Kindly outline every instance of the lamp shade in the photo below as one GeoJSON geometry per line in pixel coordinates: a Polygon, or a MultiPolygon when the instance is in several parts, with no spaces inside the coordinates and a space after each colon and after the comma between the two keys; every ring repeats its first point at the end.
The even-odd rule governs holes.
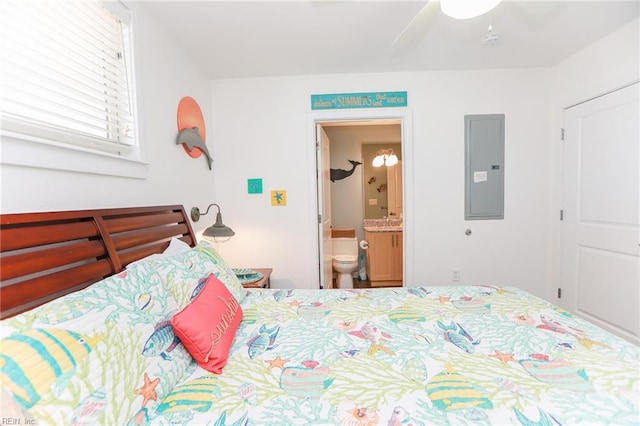
{"type": "Polygon", "coordinates": [[[397,164],[398,163],[398,159],[396,155],[394,154],[392,154],[386,159],[385,164],[387,166],[393,166],[397,164]]]}
{"type": "Polygon", "coordinates": [[[372,162],[373,167],[380,167],[384,165],[387,166],[392,166],[398,163],[398,159],[392,149],[381,149],[377,151],[377,152],[372,162]]]}
{"type": "Polygon", "coordinates": [[[215,206],[218,210],[215,223],[211,226],[205,229],[203,233],[204,237],[213,239],[217,242],[223,242],[228,240],[235,235],[235,231],[223,224],[220,208],[217,204],[211,204],[204,213],[200,213],[200,211],[197,207],[193,207],[191,211],[191,216],[195,223],[198,221],[201,215],[206,215],[211,207],[215,206]]]}
{"type": "Polygon", "coordinates": [[[455,19],[467,19],[479,16],[491,10],[499,4],[500,0],[440,0],[441,9],[443,13],[455,19]]]}
{"type": "Polygon", "coordinates": [[[223,224],[222,219],[221,213],[219,211],[216,216],[216,222],[211,226],[205,229],[203,235],[206,237],[213,237],[217,241],[225,241],[235,235],[235,232],[230,228],[223,224]]]}

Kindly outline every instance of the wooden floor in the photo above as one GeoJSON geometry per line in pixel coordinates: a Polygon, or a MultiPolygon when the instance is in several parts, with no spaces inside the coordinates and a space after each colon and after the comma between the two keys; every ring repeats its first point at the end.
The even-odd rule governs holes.
{"type": "Polygon", "coordinates": [[[366,280],[361,280],[357,278],[354,278],[353,283],[353,288],[371,288],[394,287],[402,287],[402,283],[401,282],[397,282],[381,283],[372,286],[370,281],[368,279],[366,280]]]}
{"type": "Polygon", "coordinates": [[[354,277],[353,283],[353,287],[356,288],[371,288],[371,283],[368,279],[366,280],[362,280],[355,278],[354,277]]]}

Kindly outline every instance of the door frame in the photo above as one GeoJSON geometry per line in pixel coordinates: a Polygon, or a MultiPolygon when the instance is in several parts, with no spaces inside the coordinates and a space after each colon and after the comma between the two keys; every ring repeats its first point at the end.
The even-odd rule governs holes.
{"type": "Polygon", "coordinates": [[[322,237],[319,233],[318,215],[320,214],[319,195],[319,184],[317,180],[317,169],[323,165],[317,163],[316,148],[316,126],[323,123],[345,121],[363,121],[396,120],[400,122],[401,128],[401,141],[403,164],[403,268],[403,285],[407,283],[411,286],[415,286],[414,279],[414,240],[413,236],[414,222],[414,185],[412,177],[414,173],[414,155],[412,110],[408,108],[373,108],[371,109],[337,110],[325,110],[311,111],[308,117],[309,177],[309,193],[314,195],[315,205],[310,210],[310,223],[314,230],[312,242],[315,255],[314,263],[317,287],[319,287],[321,274],[320,269],[322,265],[320,256],[321,250],[322,237]]]}

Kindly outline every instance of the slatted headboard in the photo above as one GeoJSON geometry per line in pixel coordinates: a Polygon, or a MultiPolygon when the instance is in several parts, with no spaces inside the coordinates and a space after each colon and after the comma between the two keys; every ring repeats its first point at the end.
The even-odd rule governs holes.
{"type": "Polygon", "coordinates": [[[35,213],[0,214],[0,317],[5,318],[27,310],[64,295],[84,288],[93,283],[123,270],[126,265],[154,253],[160,253],[167,247],[171,237],[177,237],[193,247],[198,243],[183,205],[35,213]]]}

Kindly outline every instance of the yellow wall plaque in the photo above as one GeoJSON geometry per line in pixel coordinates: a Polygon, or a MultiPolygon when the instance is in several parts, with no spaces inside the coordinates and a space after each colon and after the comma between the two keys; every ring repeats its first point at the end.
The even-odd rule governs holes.
{"type": "Polygon", "coordinates": [[[286,191],[284,190],[272,190],[271,193],[271,205],[274,206],[285,206],[286,204],[286,191]]]}

